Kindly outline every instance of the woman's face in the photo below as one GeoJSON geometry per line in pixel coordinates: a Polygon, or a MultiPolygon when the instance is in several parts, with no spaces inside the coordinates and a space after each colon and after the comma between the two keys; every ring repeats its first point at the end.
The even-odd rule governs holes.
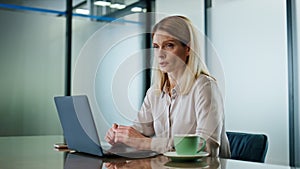
{"type": "Polygon", "coordinates": [[[158,62],[158,65],[161,71],[168,73],[174,73],[177,71],[184,70],[186,64],[187,58],[189,55],[189,47],[185,46],[183,46],[181,42],[166,32],[164,31],[157,31],[153,36],[153,42],[154,54],[158,62]]]}

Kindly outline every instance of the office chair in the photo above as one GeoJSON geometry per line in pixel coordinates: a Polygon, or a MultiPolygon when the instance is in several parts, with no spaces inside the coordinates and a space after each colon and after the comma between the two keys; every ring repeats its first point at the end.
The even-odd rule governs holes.
{"type": "Polygon", "coordinates": [[[229,141],[231,153],[231,159],[241,160],[248,161],[259,162],[264,163],[268,147],[268,139],[266,135],[262,134],[255,134],[236,132],[226,132],[229,141]]]}

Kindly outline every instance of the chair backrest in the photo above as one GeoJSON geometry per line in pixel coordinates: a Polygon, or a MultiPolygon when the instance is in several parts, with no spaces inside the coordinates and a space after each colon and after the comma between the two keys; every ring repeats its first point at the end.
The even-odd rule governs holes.
{"type": "Polygon", "coordinates": [[[268,139],[266,135],[264,134],[255,134],[236,132],[226,132],[229,141],[231,153],[231,159],[235,159],[240,160],[258,162],[264,162],[268,147],[268,139]]]}

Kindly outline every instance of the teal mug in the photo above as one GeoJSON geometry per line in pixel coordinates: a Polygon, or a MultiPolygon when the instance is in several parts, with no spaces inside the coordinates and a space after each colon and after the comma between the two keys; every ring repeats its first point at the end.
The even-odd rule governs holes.
{"type": "Polygon", "coordinates": [[[174,144],[176,152],[179,155],[194,155],[204,150],[206,145],[206,140],[198,135],[194,134],[178,134],[174,136],[174,144]],[[198,146],[201,145],[200,147],[198,146]]]}

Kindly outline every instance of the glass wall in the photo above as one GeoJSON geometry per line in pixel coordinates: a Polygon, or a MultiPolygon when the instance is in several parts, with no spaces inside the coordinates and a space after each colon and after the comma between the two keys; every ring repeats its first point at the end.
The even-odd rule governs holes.
{"type": "MultiPolygon", "coordinates": [[[[295,0],[293,4],[293,11],[294,17],[293,17],[294,35],[293,37],[295,38],[294,45],[294,57],[298,59],[296,65],[297,63],[297,67],[298,71],[294,72],[296,73],[295,78],[296,76],[298,80],[297,83],[297,88],[299,93],[300,89],[299,91],[300,86],[299,82],[300,76],[299,68],[300,62],[299,56],[300,42],[300,24],[299,20],[300,16],[300,2],[295,0]]],[[[294,119],[295,117],[294,124],[294,134],[295,141],[294,139],[295,147],[295,164],[298,168],[300,165],[300,143],[299,145],[300,139],[300,112],[296,110],[295,114],[294,119]]],[[[299,111],[300,99],[299,100],[300,93],[297,94],[298,98],[298,103],[296,104],[298,109],[299,111]]]]}
{"type": "Polygon", "coordinates": [[[108,129],[115,123],[126,125],[132,124],[133,120],[142,103],[146,88],[145,85],[146,56],[145,43],[145,15],[137,13],[135,14],[127,15],[112,22],[106,23],[93,22],[86,20],[79,19],[73,22],[76,29],[73,30],[74,36],[74,59],[72,91],[74,95],[84,94],[88,96],[101,140],[103,139],[108,129]]]}
{"type": "MultiPolygon", "coordinates": [[[[66,20],[65,15],[66,5],[66,1],[24,1],[20,0],[10,1],[0,0],[0,17],[1,29],[0,27],[1,56],[0,67],[1,71],[0,82],[1,86],[0,105],[0,136],[45,135],[61,135],[62,133],[56,109],[52,97],[65,94],[65,73],[66,37],[66,20]]],[[[144,65],[143,49],[145,44],[144,35],[139,34],[128,37],[116,36],[114,38],[123,42],[116,42],[110,46],[104,46],[105,42],[110,42],[111,38],[120,30],[131,29],[135,24],[134,30],[141,30],[140,21],[145,19],[142,17],[134,17],[124,18],[121,22],[117,21],[110,25],[110,32],[97,37],[97,41],[94,45],[94,51],[98,51],[106,56],[108,51],[114,54],[107,64],[109,68],[100,71],[100,67],[106,67],[99,62],[96,63],[96,73],[101,73],[105,75],[104,80],[100,75],[95,78],[94,73],[88,74],[80,74],[78,67],[82,62],[77,60],[90,61],[82,68],[87,69],[94,63],[87,59],[88,55],[81,55],[85,48],[95,34],[103,27],[119,16],[124,16],[133,12],[129,9],[120,10],[116,8],[108,10],[109,7],[93,6],[85,1],[74,0],[73,3],[74,10],[72,22],[72,78],[72,94],[89,94],[85,90],[99,91],[98,87],[87,89],[80,88],[75,81],[77,79],[84,83],[96,84],[96,86],[100,86],[107,82],[105,78],[109,78],[111,73],[118,71],[118,66],[111,70],[110,63],[121,64],[126,58],[128,53],[139,51],[141,52],[135,55],[142,56],[130,63],[130,68],[137,68],[138,65],[144,65]],[[81,9],[90,10],[93,8],[95,15],[77,13],[75,9],[81,9]],[[122,51],[117,54],[116,51],[122,51]]],[[[142,101],[145,91],[142,84],[145,80],[143,70],[130,81],[129,89],[126,88],[126,95],[130,94],[130,98],[135,101],[130,103],[129,107],[139,107],[142,101]]],[[[145,12],[143,8],[143,4],[137,1],[124,1],[124,5],[134,7],[134,4],[139,4],[141,11],[136,12],[145,12]]],[[[114,109],[113,104],[107,107],[108,113],[115,113],[108,110],[114,109]]],[[[101,98],[98,104],[103,104],[106,98],[101,98]]],[[[113,119],[117,122],[124,119],[113,119]]],[[[94,57],[104,57],[100,55],[94,55],[94,57]]],[[[123,70],[125,75],[127,70],[123,70]]],[[[102,96],[101,91],[98,95],[102,96]]]]}
{"type": "Polygon", "coordinates": [[[23,135],[36,135],[61,134],[61,129],[53,102],[53,96],[63,94],[64,84],[64,54],[65,18],[58,17],[51,15],[42,15],[42,14],[0,9],[0,21],[1,25],[0,30],[0,49],[1,53],[0,64],[1,73],[0,88],[1,93],[0,98],[0,136],[23,135]]]}
{"type": "Polygon", "coordinates": [[[207,13],[207,26],[208,36],[215,48],[223,64],[225,77],[225,109],[227,130],[254,133],[263,133],[267,135],[269,140],[269,146],[266,159],[266,163],[285,164],[289,164],[289,155],[288,92],[287,38],[286,21],[286,0],[242,0],[236,1],[214,0],[207,13]]]}

